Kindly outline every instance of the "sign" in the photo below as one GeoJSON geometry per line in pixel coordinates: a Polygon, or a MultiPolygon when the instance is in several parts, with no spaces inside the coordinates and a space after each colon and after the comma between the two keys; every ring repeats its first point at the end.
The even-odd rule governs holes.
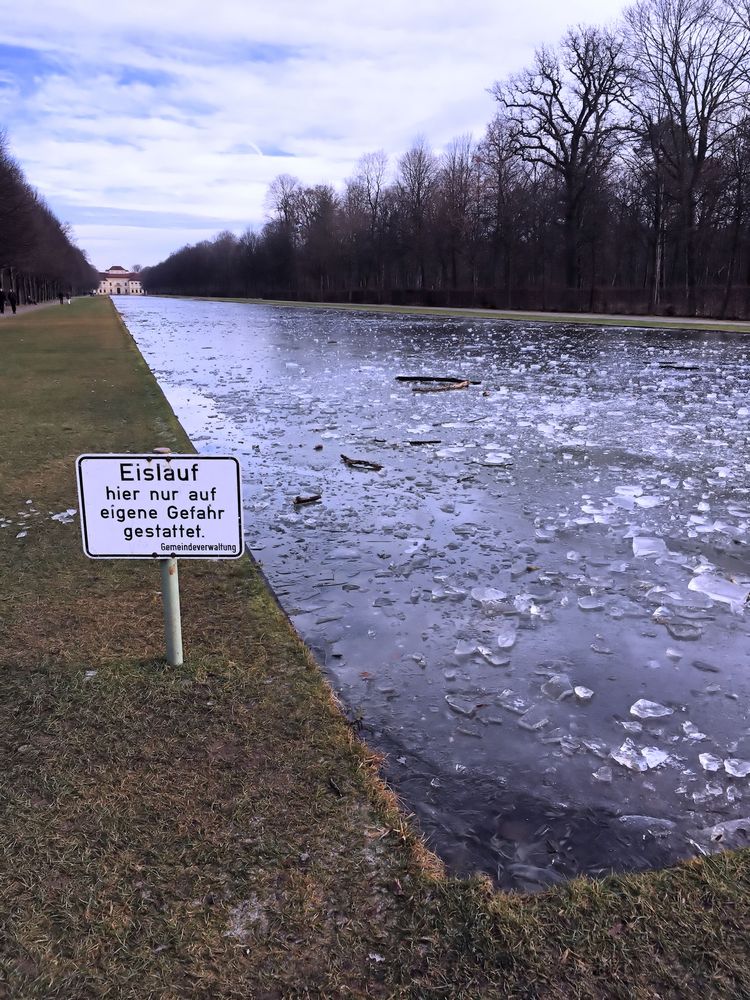
{"type": "Polygon", "coordinates": [[[157,559],[181,558],[239,558],[244,552],[240,468],[237,458],[221,456],[134,454],[93,454],[80,456],[76,462],[84,553],[90,558],[157,559]]]}

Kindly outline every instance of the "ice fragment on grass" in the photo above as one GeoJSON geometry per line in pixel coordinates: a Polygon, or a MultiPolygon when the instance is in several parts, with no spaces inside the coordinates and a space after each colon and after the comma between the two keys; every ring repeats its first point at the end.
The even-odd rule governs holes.
{"type": "Polygon", "coordinates": [[[644,719],[651,718],[660,718],[672,715],[674,710],[660,704],[644,699],[639,699],[630,707],[630,714],[638,718],[644,719]]]}
{"type": "Polygon", "coordinates": [[[56,514],[52,515],[51,520],[56,521],[62,524],[68,524],[72,521],[77,512],[77,509],[71,508],[56,514]]]}

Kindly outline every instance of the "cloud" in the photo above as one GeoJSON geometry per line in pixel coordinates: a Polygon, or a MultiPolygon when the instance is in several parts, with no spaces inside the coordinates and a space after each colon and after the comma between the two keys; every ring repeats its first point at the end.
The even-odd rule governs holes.
{"type": "MultiPolygon", "coordinates": [[[[62,219],[71,223],[81,245],[100,268],[116,259],[153,264],[173,249],[227,227],[235,231],[263,222],[265,190],[278,173],[291,173],[307,184],[329,182],[338,186],[353,173],[360,154],[382,148],[395,160],[420,133],[439,150],[455,135],[470,132],[478,137],[495,111],[487,87],[527,63],[536,45],[556,42],[569,23],[601,20],[604,6],[591,0],[574,0],[564,10],[547,0],[533,0],[522,6],[490,0],[464,0],[462,4],[393,0],[362,7],[343,0],[276,0],[272,4],[241,0],[181,0],[165,5],[136,0],[118,9],[84,0],[34,0],[21,18],[5,19],[0,58],[0,118],[8,127],[12,147],[30,179],[62,219]],[[152,222],[164,214],[173,221],[164,228],[143,224],[144,212],[152,222]],[[98,212],[96,225],[86,221],[90,210],[98,212]],[[132,213],[130,225],[123,224],[123,213],[132,213]]],[[[606,14],[611,20],[619,8],[613,4],[606,14]]]]}

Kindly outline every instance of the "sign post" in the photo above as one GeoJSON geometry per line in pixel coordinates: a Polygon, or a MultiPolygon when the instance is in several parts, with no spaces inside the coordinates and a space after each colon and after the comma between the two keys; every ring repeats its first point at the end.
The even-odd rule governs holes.
{"type": "Polygon", "coordinates": [[[161,588],[164,613],[165,638],[168,663],[172,666],[180,666],[183,662],[178,566],[176,558],[160,559],[161,577],[161,588]]]}
{"type": "Polygon", "coordinates": [[[93,559],[155,559],[160,561],[167,655],[169,665],[178,666],[183,662],[177,559],[238,558],[244,553],[240,468],[237,458],[225,456],[173,455],[166,449],[158,449],[154,454],[91,454],[79,456],[76,463],[84,554],[93,559]]]}
{"type": "MultiPolygon", "coordinates": [[[[164,625],[167,662],[171,666],[180,666],[184,663],[183,656],[178,565],[175,556],[160,560],[161,592],[164,617],[164,625]]],[[[154,454],[166,455],[171,453],[171,449],[164,447],[154,448],[154,454]]]]}

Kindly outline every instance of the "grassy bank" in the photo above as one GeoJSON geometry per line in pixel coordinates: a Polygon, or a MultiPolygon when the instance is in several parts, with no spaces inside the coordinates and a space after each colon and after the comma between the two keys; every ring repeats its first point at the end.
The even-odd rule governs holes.
{"type": "Polygon", "coordinates": [[[210,299],[206,297],[194,296],[198,299],[311,309],[330,309],[398,314],[523,322],[530,322],[657,329],[690,329],[702,331],[750,334],[750,322],[706,318],[618,315],[612,314],[537,312],[514,310],[497,310],[474,308],[382,305],[351,303],[306,302],[293,300],[272,300],[245,298],[210,299]]]}
{"type": "Polygon", "coordinates": [[[0,827],[0,996],[7,998],[227,998],[342,997],[487,998],[673,998],[750,996],[750,853],[725,854],[656,874],[576,882],[532,899],[496,894],[485,880],[447,879],[379,782],[373,755],[355,740],[321,675],[249,561],[181,564],[181,586],[187,666],[176,671],[164,666],[158,571],[150,562],[89,561],[82,555],[78,523],[62,524],[50,515],[76,506],[74,460],[83,451],[193,450],[107,298],[96,298],[7,320],[0,326],[0,457],[0,518],[13,522],[0,530],[0,778],[3,818],[0,827]]]}

